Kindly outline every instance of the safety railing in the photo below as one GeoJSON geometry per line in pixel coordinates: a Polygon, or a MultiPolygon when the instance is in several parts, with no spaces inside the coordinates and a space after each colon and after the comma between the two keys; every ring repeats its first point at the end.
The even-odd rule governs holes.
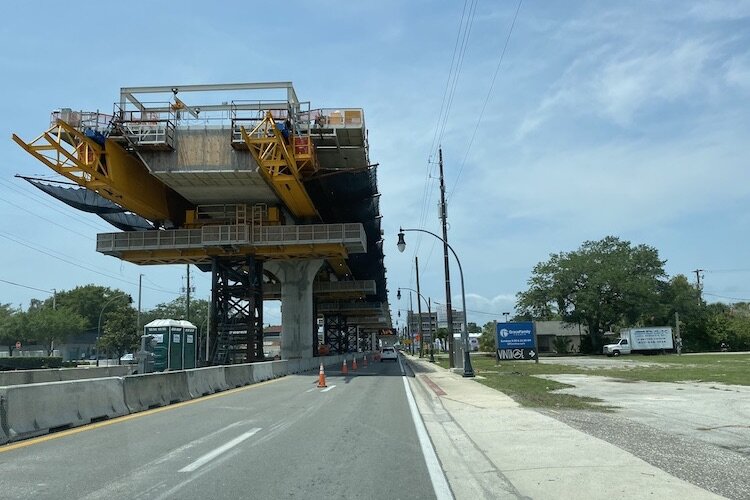
{"type": "Polygon", "coordinates": [[[265,246],[288,245],[306,245],[331,243],[344,245],[352,252],[366,252],[366,234],[361,223],[350,223],[346,224],[330,224],[287,226],[216,225],[206,226],[202,228],[109,233],[97,234],[97,252],[108,253],[132,250],[145,250],[201,248],[213,246],[242,245],[265,246]]]}
{"type": "Polygon", "coordinates": [[[359,108],[323,108],[319,109],[311,110],[308,120],[303,119],[302,122],[307,122],[313,130],[317,129],[338,128],[364,128],[365,126],[363,109],[359,108]]]}
{"type": "Polygon", "coordinates": [[[64,108],[52,111],[50,118],[50,127],[56,125],[59,119],[64,121],[73,127],[82,131],[88,128],[93,130],[102,131],[107,128],[112,119],[112,115],[98,112],[74,111],[69,108],[64,108]]]}

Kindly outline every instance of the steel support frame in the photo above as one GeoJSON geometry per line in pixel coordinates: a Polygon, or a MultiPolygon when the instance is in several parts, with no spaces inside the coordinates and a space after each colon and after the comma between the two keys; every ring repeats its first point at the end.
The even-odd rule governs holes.
{"type": "Polygon", "coordinates": [[[215,332],[210,355],[211,364],[216,365],[255,362],[264,360],[263,341],[263,296],[262,289],[263,263],[250,255],[243,258],[213,258],[212,263],[212,274],[211,331],[215,332]]]}
{"type": "Polygon", "coordinates": [[[356,325],[352,325],[347,322],[347,317],[339,314],[333,314],[329,315],[324,315],[324,343],[330,346],[331,352],[341,354],[356,350],[356,341],[357,329],[356,325]]]}

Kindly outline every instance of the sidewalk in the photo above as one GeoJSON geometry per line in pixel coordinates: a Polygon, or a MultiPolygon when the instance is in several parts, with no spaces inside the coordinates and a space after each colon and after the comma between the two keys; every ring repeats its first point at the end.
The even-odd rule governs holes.
{"type": "Polygon", "coordinates": [[[417,358],[403,356],[416,375],[410,382],[419,410],[456,499],[503,498],[564,499],[637,499],[650,498],[710,499],[723,498],[668,474],[614,445],[590,436],[531,409],[523,408],[505,394],[417,358]]]}

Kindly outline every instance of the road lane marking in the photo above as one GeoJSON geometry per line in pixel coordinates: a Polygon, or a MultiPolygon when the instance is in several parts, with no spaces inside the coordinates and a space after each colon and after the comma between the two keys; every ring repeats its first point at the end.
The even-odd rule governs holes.
{"type": "Polygon", "coordinates": [[[224,396],[278,382],[284,380],[285,377],[275,379],[236,388],[206,396],[186,401],[118,417],[103,421],[45,435],[11,444],[0,446],[0,454],[17,449],[87,431],[96,429],[107,426],[166,411],[224,396]]]}
{"type": "Polygon", "coordinates": [[[336,385],[332,385],[324,389],[319,392],[327,392],[331,390],[336,387],[336,385]]]}
{"type": "Polygon", "coordinates": [[[401,356],[399,356],[398,359],[402,376],[406,375],[405,374],[405,370],[404,367],[402,363],[401,356]]]}
{"type": "Polygon", "coordinates": [[[425,461],[435,494],[437,500],[453,500],[453,496],[443,471],[431,442],[423,421],[416,405],[407,377],[402,376],[402,380],[404,385],[411,414],[425,461]]]}
{"type": "Polygon", "coordinates": [[[312,389],[308,389],[307,391],[304,392],[309,393],[315,390],[315,388],[310,388],[312,389]]]}
{"type": "Polygon", "coordinates": [[[234,439],[206,454],[202,456],[192,463],[179,470],[179,472],[191,472],[202,466],[251,437],[261,430],[261,428],[253,428],[234,439]]]}

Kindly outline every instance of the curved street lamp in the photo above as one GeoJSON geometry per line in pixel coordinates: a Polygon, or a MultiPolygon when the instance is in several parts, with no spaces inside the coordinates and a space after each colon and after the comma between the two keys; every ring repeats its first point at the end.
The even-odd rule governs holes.
{"type": "MultiPolygon", "coordinates": [[[[463,377],[474,377],[475,375],[471,363],[468,336],[467,316],[465,298],[464,278],[461,263],[456,253],[450,244],[438,235],[429,231],[421,229],[408,229],[400,228],[398,235],[398,239],[397,246],[400,252],[404,251],[406,247],[406,243],[404,237],[404,232],[421,232],[429,234],[442,241],[452,252],[458,264],[461,279],[462,297],[464,313],[462,337],[462,341],[464,345],[464,366],[463,377]]],[[[453,325],[449,325],[449,332],[452,336],[453,325]]]]}

